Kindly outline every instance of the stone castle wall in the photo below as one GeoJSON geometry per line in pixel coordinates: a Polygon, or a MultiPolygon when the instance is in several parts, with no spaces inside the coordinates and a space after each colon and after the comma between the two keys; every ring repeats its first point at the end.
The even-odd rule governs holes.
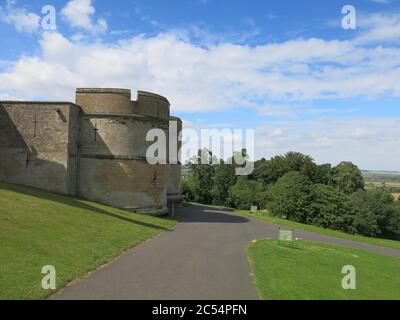
{"type": "MultiPolygon", "coordinates": [[[[168,138],[170,115],[170,106],[168,100],[158,95],[139,91],[137,100],[132,102],[130,90],[120,89],[76,89],[76,104],[68,103],[40,103],[6,102],[0,103],[0,180],[4,181],[32,186],[46,190],[78,196],[91,200],[121,208],[152,214],[166,213],[168,201],[177,201],[180,197],[180,165],[149,165],[146,160],[146,151],[151,142],[146,142],[146,133],[153,128],[163,129],[168,138]]],[[[177,127],[181,129],[182,125],[180,119],[170,118],[178,123],[177,127]]]]}
{"type": "Polygon", "coordinates": [[[0,180],[11,183],[27,185],[48,190],[54,192],[69,194],[73,194],[75,187],[75,176],[71,167],[74,161],[70,156],[76,146],[74,139],[74,132],[70,130],[71,118],[78,113],[78,107],[68,103],[28,103],[0,102],[0,180]]]}

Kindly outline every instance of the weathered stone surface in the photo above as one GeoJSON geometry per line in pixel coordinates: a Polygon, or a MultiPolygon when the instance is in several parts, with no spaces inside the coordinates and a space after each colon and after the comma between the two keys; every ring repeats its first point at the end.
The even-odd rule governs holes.
{"type": "Polygon", "coordinates": [[[53,103],[49,104],[43,103],[5,102],[0,104],[0,179],[7,182],[27,185],[55,192],[70,194],[74,194],[74,173],[68,168],[70,152],[70,144],[77,143],[71,140],[69,124],[72,110],[78,107],[68,103],[53,103]]]}
{"type": "MultiPolygon", "coordinates": [[[[87,199],[126,209],[152,214],[166,213],[168,200],[175,201],[180,198],[180,164],[152,166],[146,162],[146,151],[151,142],[146,142],[147,131],[154,128],[162,129],[168,137],[170,114],[170,105],[167,99],[155,94],[144,92],[138,92],[138,101],[131,101],[130,89],[77,89],[76,104],[65,102],[0,102],[0,180],[12,183],[22,184],[60,193],[80,196],[87,199]]],[[[179,132],[182,127],[180,119],[172,118],[177,121],[179,132]]]]}

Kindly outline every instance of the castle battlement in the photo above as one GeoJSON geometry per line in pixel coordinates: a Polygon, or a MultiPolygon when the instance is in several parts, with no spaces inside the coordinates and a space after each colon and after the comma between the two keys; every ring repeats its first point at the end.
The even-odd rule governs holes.
{"type": "Polygon", "coordinates": [[[179,132],[183,126],[181,120],[170,116],[170,102],[163,96],[138,90],[136,101],[131,99],[131,91],[127,89],[79,88],[76,92],[76,103],[61,102],[1,101],[0,107],[0,180],[12,183],[27,185],[55,192],[77,196],[121,208],[151,214],[166,214],[168,202],[180,200],[180,186],[181,165],[149,165],[146,160],[146,151],[151,142],[146,142],[146,133],[155,127],[164,130],[168,138],[170,121],[177,121],[179,132]]]}

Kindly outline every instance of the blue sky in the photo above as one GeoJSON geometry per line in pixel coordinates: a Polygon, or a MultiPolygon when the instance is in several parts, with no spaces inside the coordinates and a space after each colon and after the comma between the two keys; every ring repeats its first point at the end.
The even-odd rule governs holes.
{"type": "Polygon", "coordinates": [[[291,1],[187,0],[103,1],[99,0],[43,1],[2,0],[0,4],[0,35],[2,46],[0,53],[0,100],[29,99],[74,100],[74,87],[123,87],[157,92],[168,97],[172,104],[172,112],[183,119],[187,128],[251,128],[256,130],[255,157],[267,157],[293,150],[309,154],[319,162],[337,163],[344,160],[353,161],[364,169],[400,170],[399,126],[400,110],[400,0],[321,1],[315,0],[291,1]],[[56,30],[49,31],[41,28],[42,9],[46,5],[52,5],[56,10],[56,30]],[[357,21],[355,30],[342,29],[343,5],[354,5],[357,21]]]}

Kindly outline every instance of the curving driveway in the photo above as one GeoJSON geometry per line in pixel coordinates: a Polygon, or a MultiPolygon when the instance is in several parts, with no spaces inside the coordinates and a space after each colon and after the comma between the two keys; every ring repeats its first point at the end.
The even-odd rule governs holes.
{"type": "MultiPolygon", "coordinates": [[[[190,299],[203,300],[251,300],[259,299],[251,278],[248,261],[244,249],[253,239],[276,238],[278,226],[254,219],[248,219],[225,210],[206,206],[196,205],[190,207],[179,207],[176,212],[179,222],[175,228],[137,246],[121,256],[110,264],[94,272],[86,278],[74,283],[55,295],[50,299],[95,299],[186,300],[190,299]]],[[[364,249],[384,254],[400,257],[400,250],[391,249],[302,231],[296,231],[296,236],[309,240],[334,243],[351,247],[364,249]]]]}

